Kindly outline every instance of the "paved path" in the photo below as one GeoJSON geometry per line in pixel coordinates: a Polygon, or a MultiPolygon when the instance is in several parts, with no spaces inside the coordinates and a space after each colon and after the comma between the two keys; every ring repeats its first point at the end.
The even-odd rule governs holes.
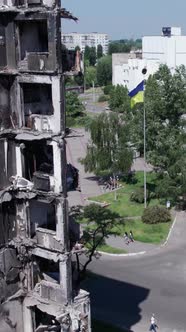
{"type": "Polygon", "coordinates": [[[158,319],[160,332],[186,332],[186,258],[186,212],[179,212],[177,216],[177,220],[166,245],[149,251],[146,254],[127,257],[121,257],[103,256],[91,265],[91,271],[98,275],[97,277],[87,281],[86,287],[92,294],[92,312],[95,317],[122,327],[126,327],[136,332],[147,332],[149,328],[149,319],[152,313],[156,314],[158,319]]]}
{"type": "Polygon", "coordinates": [[[86,205],[86,198],[96,196],[101,194],[101,190],[97,183],[95,175],[92,173],[85,173],[84,166],[80,163],[79,159],[85,157],[86,153],[87,144],[89,139],[88,133],[83,129],[77,129],[73,130],[72,134],[66,139],[67,145],[67,162],[70,163],[79,169],[80,184],[81,192],[77,191],[71,191],[68,193],[69,201],[69,206],[80,205],[86,205]]]}

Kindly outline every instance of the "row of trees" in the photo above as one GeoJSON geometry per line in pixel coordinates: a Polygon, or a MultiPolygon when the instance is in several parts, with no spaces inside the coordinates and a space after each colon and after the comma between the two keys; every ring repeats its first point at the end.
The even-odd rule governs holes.
{"type": "Polygon", "coordinates": [[[157,196],[176,201],[178,197],[186,194],[186,138],[184,114],[186,114],[186,69],[183,67],[177,68],[173,76],[166,65],[160,67],[159,71],[155,75],[150,76],[146,84],[145,97],[144,105],[140,104],[136,105],[132,110],[130,107],[130,100],[127,89],[121,86],[113,87],[110,90],[110,99],[109,104],[112,111],[109,115],[102,114],[93,121],[89,128],[91,135],[91,143],[88,147],[87,155],[84,161],[86,170],[96,171],[105,170],[123,172],[129,170],[132,162],[131,154],[132,156],[131,146],[135,146],[143,154],[143,124],[144,106],[146,111],[146,136],[147,158],[150,163],[156,168],[158,176],[157,191],[157,196]]]}
{"type": "Polygon", "coordinates": [[[108,54],[117,53],[128,53],[132,50],[138,50],[142,48],[142,40],[140,39],[132,40],[134,39],[127,40],[129,39],[122,39],[120,40],[112,41],[109,43],[108,54]]]}

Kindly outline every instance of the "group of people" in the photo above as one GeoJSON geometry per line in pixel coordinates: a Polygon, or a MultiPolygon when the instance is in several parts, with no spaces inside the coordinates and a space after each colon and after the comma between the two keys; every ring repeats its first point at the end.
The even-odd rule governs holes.
{"type": "Polygon", "coordinates": [[[119,187],[119,178],[117,177],[110,177],[108,181],[104,183],[104,190],[109,189],[109,190],[113,190],[119,187]]]}
{"type": "Polygon", "coordinates": [[[124,233],[124,239],[126,244],[128,245],[132,242],[134,242],[134,238],[132,230],[130,230],[129,234],[129,236],[127,232],[124,233]]]}

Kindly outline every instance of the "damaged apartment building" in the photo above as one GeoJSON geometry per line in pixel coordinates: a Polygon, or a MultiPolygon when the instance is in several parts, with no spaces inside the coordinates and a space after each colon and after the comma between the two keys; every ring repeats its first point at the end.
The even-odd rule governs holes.
{"type": "MultiPolygon", "coordinates": [[[[64,80],[63,59],[61,55],[61,18],[73,18],[71,14],[62,8],[59,0],[0,0],[0,302],[0,332],[30,332],[61,331],[69,332],[78,331],[90,332],[90,313],[89,294],[77,287],[76,278],[76,272],[73,260],[73,247],[70,241],[69,231],[68,208],[66,181],[67,165],[66,161],[65,140],[66,135],[65,124],[64,80]]],[[[72,53],[68,64],[68,55],[66,54],[64,67],[66,71],[80,71],[77,53],[73,67],[72,53]]]]}

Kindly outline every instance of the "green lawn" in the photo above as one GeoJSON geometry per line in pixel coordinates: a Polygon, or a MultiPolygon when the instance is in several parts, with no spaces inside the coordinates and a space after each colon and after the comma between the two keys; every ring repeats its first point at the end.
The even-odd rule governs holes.
{"type": "MultiPolygon", "coordinates": [[[[135,203],[130,201],[130,196],[132,192],[141,187],[143,187],[143,172],[136,172],[136,178],[137,182],[133,184],[129,184],[121,181],[123,187],[117,191],[117,199],[115,202],[115,193],[113,192],[107,193],[100,196],[94,197],[90,199],[101,202],[106,202],[110,204],[109,207],[111,210],[117,212],[120,216],[124,218],[123,224],[118,226],[114,228],[114,232],[119,235],[123,235],[125,231],[129,232],[131,230],[133,231],[135,239],[142,242],[153,243],[159,244],[163,242],[166,238],[170,229],[171,223],[161,223],[154,225],[149,225],[145,224],[141,221],[141,217],[143,213],[144,209],[144,204],[135,203]],[[125,219],[125,217],[129,217],[132,219],[125,219]],[[136,217],[133,220],[132,217],[136,217]]],[[[155,173],[147,173],[147,187],[151,188],[152,191],[155,186],[156,176],[155,173]]],[[[158,199],[151,199],[149,206],[156,205],[160,205],[158,199]]]]}
{"type": "MultiPolygon", "coordinates": [[[[142,216],[144,208],[144,204],[135,203],[130,201],[130,197],[132,192],[138,189],[143,187],[143,172],[136,172],[136,180],[137,182],[133,184],[129,184],[124,182],[120,182],[120,183],[123,187],[121,189],[117,190],[117,200],[114,200],[115,196],[115,193],[113,192],[106,193],[102,195],[95,197],[93,197],[90,199],[96,201],[101,202],[106,202],[110,204],[110,208],[114,211],[118,213],[122,216],[129,217],[133,217],[142,216]]],[[[148,173],[147,176],[147,187],[149,186],[153,187],[155,185],[156,175],[153,173],[148,173]]],[[[158,200],[156,199],[152,199],[149,204],[149,206],[155,205],[159,204],[158,200]]]]}
{"type": "Polygon", "coordinates": [[[122,330],[118,328],[113,326],[96,320],[92,320],[92,332],[123,332],[127,331],[123,329],[122,330]]]}
{"type": "Polygon", "coordinates": [[[134,235],[135,240],[142,242],[150,243],[159,244],[165,241],[169,231],[172,222],[166,223],[161,223],[153,225],[144,224],[141,220],[141,218],[137,218],[139,219],[135,219],[125,220],[123,224],[116,227],[113,230],[116,234],[122,236],[126,230],[129,233],[130,230],[132,230],[134,235]]]}

